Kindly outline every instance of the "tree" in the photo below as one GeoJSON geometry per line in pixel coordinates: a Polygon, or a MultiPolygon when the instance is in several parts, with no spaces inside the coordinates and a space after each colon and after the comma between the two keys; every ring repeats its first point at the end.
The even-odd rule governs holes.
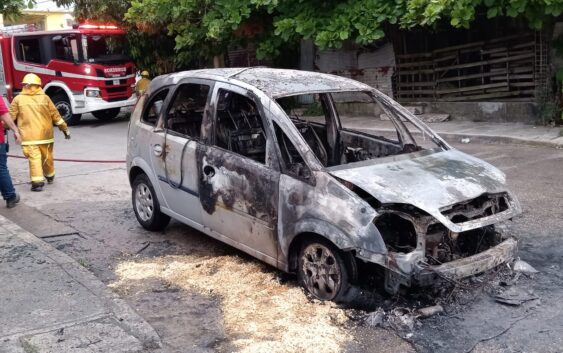
{"type": "MultiPolygon", "coordinates": [[[[155,36],[165,34],[173,40],[174,60],[175,67],[187,66],[198,60],[209,60],[214,56],[225,52],[229,46],[241,41],[255,41],[258,47],[257,54],[260,58],[277,56],[285,46],[293,45],[301,39],[311,39],[320,49],[339,48],[346,39],[364,46],[385,36],[384,27],[390,24],[409,29],[416,26],[431,26],[445,21],[454,27],[469,28],[470,23],[475,19],[476,11],[482,11],[490,18],[499,16],[524,17],[535,30],[541,28],[547,20],[561,14],[563,10],[563,0],[360,0],[181,0],[133,0],[129,1],[109,0],[76,0],[76,11],[86,19],[103,13],[102,18],[124,20],[134,31],[155,36]],[[250,24],[259,24],[261,31],[248,37],[241,29],[250,24]]],[[[153,51],[141,49],[139,55],[152,55],[153,51]]],[[[147,44],[142,41],[137,44],[147,44]]],[[[58,0],[65,2],[72,0],[58,0]]]]}
{"type": "Polygon", "coordinates": [[[146,31],[152,31],[165,29],[169,35],[175,38],[176,62],[180,64],[187,64],[195,60],[208,59],[225,52],[228,45],[232,43],[236,38],[233,33],[253,15],[255,20],[259,20],[260,10],[253,1],[241,0],[188,0],[184,1],[168,0],[132,0],[130,8],[125,16],[126,21],[146,31]]]}
{"type": "Polygon", "coordinates": [[[32,7],[35,1],[31,0],[0,0],[0,13],[5,16],[9,18],[20,14],[21,9],[28,7],[32,7]]]}

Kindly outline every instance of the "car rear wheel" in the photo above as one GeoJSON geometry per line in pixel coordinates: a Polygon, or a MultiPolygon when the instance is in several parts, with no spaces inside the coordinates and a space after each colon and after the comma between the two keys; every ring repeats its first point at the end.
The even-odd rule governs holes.
{"type": "Polygon", "coordinates": [[[57,94],[52,97],[52,100],[59,113],[65,122],[69,125],[74,125],[78,123],[81,119],[81,114],[72,114],[72,107],[68,98],[65,94],[57,94]]]}
{"type": "Polygon", "coordinates": [[[113,109],[108,109],[96,111],[92,112],[93,116],[102,121],[108,121],[113,119],[117,117],[120,112],[120,108],[111,108],[113,109]]]}
{"type": "Polygon", "coordinates": [[[304,242],[301,248],[298,260],[298,279],[300,284],[313,296],[321,300],[328,300],[339,301],[347,291],[349,287],[349,271],[342,253],[334,246],[327,241],[320,239],[304,242]]]}
{"type": "Polygon", "coordinates": [[[168,224],[171,218],[160,211],[160,206],[153,187],[148,177],[144,174],[141,174],[134,178],[132,189],[132,201],[134,212],[139,223],[147,230],[156,231],[164,229],[168,224]]]}

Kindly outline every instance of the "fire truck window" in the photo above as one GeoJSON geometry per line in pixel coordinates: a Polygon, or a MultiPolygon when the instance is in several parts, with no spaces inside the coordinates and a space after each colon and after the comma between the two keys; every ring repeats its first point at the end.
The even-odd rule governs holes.
{"type": "Polygon", "coordinates": [[[220,90],[217,104],[216,125],[216,145],[220,147],[231,151],[249,158],[261,163],[265,163],[266,147],[266,138],[261,117],[254,101],[242,95],[225,90],[220,90]]]}
{"type": "Polygon", "coordinates": [[[171,105],[167,115],[166,127],[171,131],[193,138],[198,139],[201,137],[201,127],[210,88],[210,86],[198,84],[183,84],[178,89],[175,97],[171,105]]]}
{"type": "Polygon", "coordinates": [[[18,60],[25,62],[36,63],[41,64],[42,62],[40,48],[40,44],[38,39],[23,39],[18,42],[18,47],[17,56],[18,60]]]}
{"type": "Polygon", "coordinates": [[[68,46],[68,39],[69,38],[58,35],[58,36],[53,37],[52,41],[53,40],[55,52],[55,59],[59,60],[68,61],[73,61],[72,49],[71,48],[69,44],[68,46]]]}
{"type": "Polygon", "coordinates": [[[155,126],[158,120],[160,112],[164,102],[169,90],[165,89],[155,95],[151,100],[141,120],[145,123],[150,125],[155,126]]]}

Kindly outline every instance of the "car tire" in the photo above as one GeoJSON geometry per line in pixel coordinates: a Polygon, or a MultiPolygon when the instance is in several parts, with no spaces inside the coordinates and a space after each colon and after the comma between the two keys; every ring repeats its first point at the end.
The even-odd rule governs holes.
{"type": "Polygon", "coordinates": [[[132,185],[132,201],[134,212],[139,223],[146,229],[152,231],[158,231],[164,229],[168,224],[170,220],[170,216],[163,214],[160,210],[160,205],[157,198],[152,184],[146,174],[141,174],[136,176],[132,185]]]}
{"type": "MultiPolygon", "coordinates": [[[[306,241],[302,245],[299,252],[297,274],[300,285],[315,298],[322,300],[329,300],[337,302],[341,300],[347,292],[350,287],[351,271],[351,266],[347,263],[348,257],[333,245],[329,242],[321,238],[318,238],[306,241]]],[[[352,277],[356,275],[352,273],[352,277]]]]}
{"type": "Polygon", "coordinates": [[[72,107],[68,98],[65,94],[57,94],[52,97],[52,100],[59,113],[65,122],[69,125],[74,125],[78,123],[81,119],[81,114],[72,114],[72,107]]]}
{"type": "Polygon", "coordinates": [[[113,109],[108,109],[96,111],[92,112],[93,116],[102,121],[109,121],[117,117],[120,112],[121,108],[111,108],[113,109]]]}

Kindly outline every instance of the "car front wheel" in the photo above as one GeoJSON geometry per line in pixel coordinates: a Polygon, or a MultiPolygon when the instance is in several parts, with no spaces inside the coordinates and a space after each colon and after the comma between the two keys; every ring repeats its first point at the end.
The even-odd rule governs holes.
{"type": "Polygon", "coordinates": [[[134,212],[139,223],[147,230],[156,231],[164,229],[168,224],[170,220],[170,216],[163,214],[160,210],[160,206],[153,187],[148,177],[144,174],[140,174],[134,178],[132,189],[132,200],[134,212]]]}
{"type": "Polygon", "coordinates": [[[349,275],[347,267],[343,257],[338,249],[328,242],[321,239],[318,239],[304,243],[299,254],[298,263],[298,279],[300,284],[311,294],[315,297],[321,300],[328,300],[339,301],[349,288],[349,275]]]}

